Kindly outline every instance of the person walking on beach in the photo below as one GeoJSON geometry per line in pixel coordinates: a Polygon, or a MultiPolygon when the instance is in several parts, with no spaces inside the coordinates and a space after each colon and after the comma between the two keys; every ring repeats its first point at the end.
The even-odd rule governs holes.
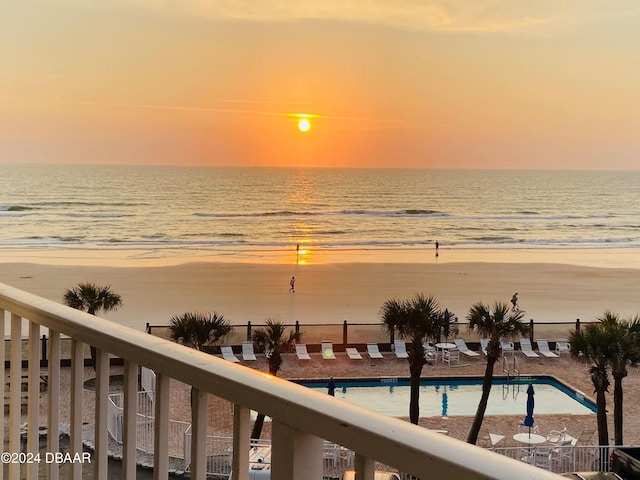
{"type": "Polygon", "coordinates": [[[512,306],[513,304],[512,310],[515,311],[519,310],[518,303],[518,294],[519,293],[515,292],[511,300],[512,306]]]}
{"type": "Polygon", "coordinates": [[[295,276],[292,276],[290,282],[290,287],[289,291],[291,292],[295,292],[295,276]]]}
{"type": "Polygon", "coordinates": [[[439,243],[436,239],[435,244],[435,256],[438,257],[439,255],[439,243]]]}

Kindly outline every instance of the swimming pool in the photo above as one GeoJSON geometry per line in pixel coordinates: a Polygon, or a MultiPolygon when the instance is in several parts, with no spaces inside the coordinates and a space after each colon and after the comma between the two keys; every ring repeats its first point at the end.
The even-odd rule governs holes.
{"type": "MultiPolygon", "coordinates": [[[[535,392],[535,414],[591,414],[596,412],[596,405],[582,394],[550,376],[532,376],[509,380],[499,377],[494,379],[485,415],[526,415],[526,391],[529,384],[533,384],[535,392]]],[[[420,389],[420,417],[441,416],[471,416],[475,414],[481,395],[482,377],[449,377],[422,379],[420,389]]],[[[356,379],[336,380],[335,396],[351,403],[365,407],[386,415],[396,417],[408,417],[410,386],[409,378],[381,378],[379,379],[356,379]]],[[[298,382],[306,386],[326,393],[328,379],[298,382]]]]}

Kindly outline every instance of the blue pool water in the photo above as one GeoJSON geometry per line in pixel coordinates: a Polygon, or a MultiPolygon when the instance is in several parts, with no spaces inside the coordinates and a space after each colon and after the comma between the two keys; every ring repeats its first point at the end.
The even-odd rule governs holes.
{"type": "MultiPolygon", "coordinates": [[[[595,413],[596,405],[579,392],[551,377],[543,376],[521,377],[518,381],[495,377],[485,415],[526,415],[526,391],[529,384],[533,384],[535,393],[535,414],[588,414],[595,413]]],[[[454,377],[452,378],[431,378],[422,380],[420,390],[420,413],[421,417],[438,416],[471,416],[475,414],[481,395],[482,377],[454,377]]],[[[335,396],[354,404],[369,408],[383,414],[395,417],[408,417],[410,387],[408,378],[382,378],[380,379],[358,379],[336,380],[335,396]]],[[[327,393],[327,380],[317,380],[300,382],[305,386],[327,393]]]]}

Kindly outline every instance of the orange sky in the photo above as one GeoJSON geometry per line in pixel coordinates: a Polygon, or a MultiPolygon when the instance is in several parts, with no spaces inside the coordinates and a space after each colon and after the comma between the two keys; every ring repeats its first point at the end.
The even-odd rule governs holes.
{"type": "Polygon", "coordinates": [[[0,21],[0,162],[104,163],[457,168],[638,168],[640,149],[640,61],[640,6],[634,0],[552,0],[404,1],[370,0],[279,1],[114,0],[87,2],[80,0],[4,1],[0,21]],[[296,129],[298,119],[286,113],[318,113],[307,134],[296,129]]]}

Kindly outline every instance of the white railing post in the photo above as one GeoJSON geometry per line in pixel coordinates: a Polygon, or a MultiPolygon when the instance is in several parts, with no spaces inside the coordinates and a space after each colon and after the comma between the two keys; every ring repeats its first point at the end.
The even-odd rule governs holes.
{"type": "Polygon", "coordinates": [[[155,410],[154,433],[153,449],[154,457],[154,479],[165,479],[168,475],[168,457],[169,407],[169,397],[170,379],[167,375],[161,374],[157,374],[156,379],[155,410]]]}
{"type": "Polygon", "coordinates": [[[323,449],[324,443],[323,439],[300,431],[272,418],[272,454],[271,476],[276,479],[283,480],[304,480],[322,478],[323,474],[323,449]]]}
{"type": "Polygon", "coordinates": [[[354,469],[356,473],[356,478],[364,480],[374,480],[375,474],[375,461],[360,454],[356,453],[354,463],[354,469]]]}
{"type": "Polygon", "coordinates": [[[96,351],[96,378],[95,401],[95,439],[94,437],[95,448],[93,461],[94,473],[94,480],[107,480],[108,460],[108,417],[109,373],[109,354],[103,350],[98,348],[96,351]]]}
{"type": "MultiPolygon", "coordinates": [[[[29,322],[28,368],[28,394],[27,417],[27,452],[34,454],[38,453],[39,449],[39,419],[40,397],[40,325],[34,322],[29,322]]],[[[38,480],[38,463],[27,463],[26,468],[26,476],[27,480],[38,480]]]]}
{"type": "Polygon", "coordinates": [[[202,480],[206,478],[206,454],[207,412],[207,406],[208,398],[207,393],[195,388],[191,389],[192,428],[190,458],[190,468],[191,478],[202,480]]]}
{"type": "MultiPolygon", "coordinates": [[[[55,453],[59,451],[59,435],[60,431],[59,424],[60,410],[59,412],[60,398],[60,358],[61,354],[60,347],[60,332],[49,330],[49,352],[48,365],[47,388],[48,405],[47,410],[48,414],[47,427],[47,452],[55,453]]],[[[58,480],[59,476],[59,466],[52,462],[47,465],[47,480],[58,480]]]]}
{"type": "Polygon", "coordinates": [[[249,476],[249,458],[250,436],[250,409],[243,407],[238,404],[233,404],[233,433],[232,456],[232,480],[248,480],[249,476]]]}
{"type": "MultiPolygon", "coordinates": [[[[16,453],[20,452],[20,434],[22,383],[22,335],[21,331],[22,325],[22,318],[12,312],[11,318],[10,375],[10,400],[9,423],[9,453],[16,453]]],[[[9,480],[20,480],[20,465],[17,463],[9,463],[9,480]]]]}
{"type": "Polygon", "coordinates": [[[123,427],[123,476],[125,480],[135,480],[136,476],[136,460],[137,430],[136,426],[137,416],[138,392],[137,394],[138,366],[131,362],[125,360],[124,369],[124,378],[123,427]]]}
{"type": "MultiPolygon", "coordinates": [[[[71,455],[82,455],[83,449],[82,440],[83,418],[83,392],[84,370],[84,344],[72,338],[71,365],[72,363],[71,380],[71,385],[70,434],[70,443],[69,447],[71,455]]],[[[72,480],[82,480],[82,462],[73,462],[71,466],[72,470],[72,480]]]]}

